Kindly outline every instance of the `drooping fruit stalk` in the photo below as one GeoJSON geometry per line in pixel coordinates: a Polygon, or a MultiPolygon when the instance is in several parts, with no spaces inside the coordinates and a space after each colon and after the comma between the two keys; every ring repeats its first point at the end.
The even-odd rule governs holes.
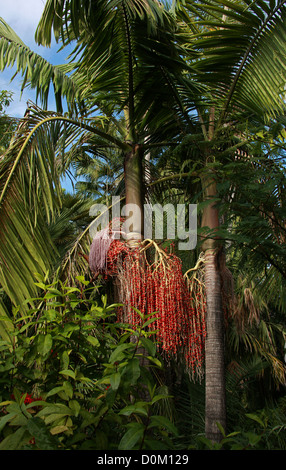
{"type": "Polygon", "coordinates": [[[124,305],[117,312],[119,322],[126,323],[134,327],[141,324],[142,319],[137,310],[154,321],[148,326],[155,333],[154,338],[158,348],[167,361],[173,358],[185,363],[186,369],[193,379],[201,379],[204,373],[205,312],[204,294],[202,284],[195,279],[191,282],[189,277],[183,276],[181,260],[171,251],[162,250],[153,240],[144,240],[135,246],[130,246],[128,241],[114,239],[111,243],[107,255],[107,260],[103,272],[117,281],[119,302],[124,305]],[[147,255],[149,249],[156,252],[152,262],[148,261],[152,257],[147,255]]]}

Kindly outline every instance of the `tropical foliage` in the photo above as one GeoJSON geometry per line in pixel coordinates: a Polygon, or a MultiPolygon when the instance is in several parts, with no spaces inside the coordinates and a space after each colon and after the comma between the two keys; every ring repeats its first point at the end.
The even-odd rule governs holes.
{"type": "Polygon", "coordinates": [[[2,405],[4,412],[0,424],[3,437],[0,446],[1,450],[14,449],[68,450],[109,449],[127,450],[131,449],[158,448],[157,440],[162,449],[170,447],[170,436],[178,434],[176,428],[167,417],[160,414],[160,403],[169,399],[165,389],[154,382],[150,369],[140,365],[140,347],[142,343],[148,350],[149,358],[155,369],[163,367],[156,355],[156,348],[144,330],[145,321],[142,317],[142,328],[133,331],[114,321],[114,306],[107,306],[104,298],[99,302],[94,299],[96,289],[79,276],[80,289],[63,285],[60,291],[52,285],[38,284],[44,294],[39,300],[45,304],[44,308],[31,311],[24,321],[21,316],[14,315],[16,328],[13,339],[14,346],[12,350],[2,342],[1,370],[2,374],[2,405]],[[148,395],[148,401],[141,396],[145,388],[148,395]],[[29,389],[23,390],[23,380],[27,383],[29,389]],[[137,339],[133,342],[128,341],[131,335],[137,339]]]}

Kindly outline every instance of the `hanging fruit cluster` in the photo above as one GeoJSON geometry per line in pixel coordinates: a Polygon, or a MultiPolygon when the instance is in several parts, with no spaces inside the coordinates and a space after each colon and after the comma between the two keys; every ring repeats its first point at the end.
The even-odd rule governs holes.
{"type": "MultiPolygon", "coordinates": [[[[189,278],[184,278],[182,271],[182,262],[174,253],[163,251],[153,240],[145,240],[132,247],[125,241],[117,239],[112,239],[106,253],[106,262],[102,264],[102,253],[96,254],[101,263],[102,269],[106,276],[112,276],[116,279],[119,300],[124,306],[118,310],[118,321],[134,326],[140,324],[141,318],[136,310],[154,319],[149,328],[157,332],[155,338],[160,349],[167,359],[175,357],[179,360],[184,360],[188,370],[193,378],[203,376],[204,345],[205,335],[205,303],[201,283],[195,291],[193,281],[191,289],[189,278]]],[[[90,257],[94,262],[95,256],[93,252],[90,257]]],[[[104,246],[97,241],[97,248],[104,246]]]]}

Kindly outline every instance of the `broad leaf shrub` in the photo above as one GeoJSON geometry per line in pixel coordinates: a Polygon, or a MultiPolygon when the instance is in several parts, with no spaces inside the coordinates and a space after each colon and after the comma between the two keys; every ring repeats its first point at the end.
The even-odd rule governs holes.
{"type": "Polygon", "coordinates": [[[243,429],[238,429],[228,433],[218,424],[220,430],[222,435],[222,440],[218,443],[214,443],[202,435],[197,435],[195,439],[196,443],[188,448],[190,449],[201,450],[286,450],[286,417],[285,410],[286,400],[284,396],[275,407],[259,410],[255,413],[246,413],[243,429]]]}
{"type": "Polygon", "coordinates": [[[157,386],[152,369],[162,367],[150,330],[144,332],[144,324],[151,321],[142,317],[142,326],[136,330],[117,322],[115,314],[116,305],[107,306],[105,296],[98,302],[91,298],[92,286],[79,276],[80,287],[38,284],[44,294],[38,299],[33,299],[38,307],[30,310],[26,318],[14,311],[15,331],[10,343],[2,340],[0,344],[0,401],[0,450],[34,449],[38,450],[77,450],[92,449],[96,450],[167,449],[172,448],[172,436],[177,434],[175,426],[164,416],[157,414],[159,402],[167,397],[157,386]],[[141,364],[142,348],[148,353],[148,366],[141,364]]]}

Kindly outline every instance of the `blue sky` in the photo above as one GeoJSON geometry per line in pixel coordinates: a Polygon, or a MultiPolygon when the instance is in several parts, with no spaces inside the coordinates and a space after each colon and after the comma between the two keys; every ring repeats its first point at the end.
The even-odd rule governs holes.
{"type": "MultiPolygon", "coordinates": [[[[57,53],[59,46],[54,41],[51,48],[42,47],[37,45],[34,38],[37,25],[39,21],[45,5],[45,0],[0,0],[0,17],[4,19],[13,29],[26,45],[50,62],[54,64],[63,62],[68,52],[57,53]]],[[[7,110],[7,114],[17,117],[21,117],[25,114],[27,100],[36,102],[36,95],[34,90],[29,89],[25,89],[21,97],[20,91],[21,87],[21,75],[17,75],[11,82],[15,69],[10,68],[0,73],[0,90],[8,90],[13,92],[13,101],[7,110]]],[[[71,193],[72,189],[69,179],[63,180],[63,186],[71,193]]],[[[54,100],[52,94],[49,101],[49,110],[55,110],[54,100]]]]}
{"type": "MultiPolygon", "coordinates": [[[[14,30],[23,41],[35,52],[39,53],[52,63],[56,63],[56,52],[58,48],[55,43],[52,48],[46,48],[38,46],[35,42],[34,37],[37,25],[40,19],[45,4],[45,0],[0,0],[0,15],[14,30]]],[[[14,69],[8,69],[0,74],[0,89],[6,89],[13,92],[13,103],[10,105],[8,113],[17,117],[22,117],[26,108],[26,103],[29,99],[35,102],[35,94],[34,90],[25,90],[22,97],[20,97],[20,91],[21,75],[17,76],[11,83],[11,79],[13,75],[14,69]]],[[[52,98],[49,107],[54,108],[52,98]]]]}

